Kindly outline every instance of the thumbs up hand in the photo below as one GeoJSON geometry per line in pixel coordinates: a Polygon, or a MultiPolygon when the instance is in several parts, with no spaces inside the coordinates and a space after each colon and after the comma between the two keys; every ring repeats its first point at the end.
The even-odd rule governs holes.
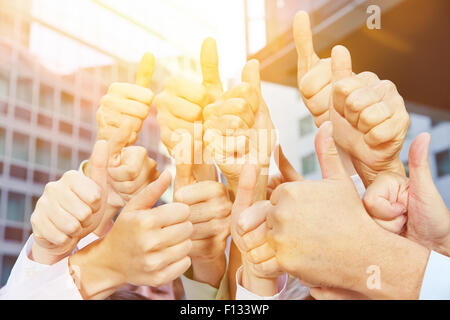
{"type": "Polygon", "coordinates": [[[323,181],[301,181],[285,183],[281,185],[273,191],[270,201],[274,208],[268,212],[267,223],[269,243],[275,250],[277,259],[284,270],[298,278],[305,283],[328,287],[350,288],[346,287],[345,281],[360,273],[359,264],[360,248],[372,235],[377,234],[379,228],[365,212],[363,205],[351,180],[348,176],[341,162],[336,146],[332,137],[332,126],[331,122],[324,122],[317,133],[315,144],[323,176],[323,181]]]}
{"type": "Polygon", "coordinates": [[[392,232],[402,233],[408,238],[428,248],[449,256],[450,252],[450,213],[438,191],[432,179],[428,159],[428,149],[431,135],[424,133],[417,136],[410,147],[409,158],[410,178],[394,174],[380,174],[367,190],[363,200],[368,212],[378,223],[392,232]]]}
{"type": "Polygon", "coordinates": [[[196,179],[194,173],[201,180],[215,180],[215,170],[211,170],[212,165],[194,164],[195,155],[202,155],[203,150],[202,143],[203,133],[202,120],[202,111],[206,104],[214,102],[223,91],[219,73],[217,50],[215,41],[211,38],[207,38],[203,43],[200,56],[203,79],[203,83],[199,83],[182,78],[172,78],[166,83],[165,90],[156,96],[155,102],[158,112],[157,118],[160,129],[161,140],[168,150],[169,154],[174,157],[177,165],[177,176],[183,180],[183,185],[194,183],[196,179]]]}
{"type": "Polygon", "coordinates": [[[120,127],[123,122],[127,120],[132,123],[132,132],[126,145],[132,144],[136,141],[143,122],[147,117],[150,111],[150,106],[154,96],[152,92],[148,87],[152,77],[155,61],[154,57],[151,53],[146,53],[140,63],[137,73],[136,84],[122,83],[113,83],[109,88],[107,93],[102,99],[97,114],[98,133],[97,140],[109,140],[120,127]]]}
{"type": "Polygon", "coordinates": [[[273,250],[267,243],[267,234],[266,217],[272,206],[269,201],[258,201],[254,203],[258,172],[258,166],[246,164],[242,171],[232,212],[231,234],[234,242],[241,252],[243,269],[242,272],[242,286],[255,293],[262,296],[271,296],[277,293],[277,278],[284,273],[278,263],[273,250]]]}
{"type": "Polygon", "coordinates": [[[409,117],[402,98],[392,82],[385,80],[380,80],[374,74],[364,73],[357,75],[352,75],[350,54],[347,49],[341,46],[336,46],[332,52],[333,94],[330,109],[330,116],[334,129],[334,138],[337,144],[350,155],[356,170],[366,185],[370,184],[380,172],[393,172],[404,175],[404,168],[399,156],[409,125],[409,117]]]}
{"type": "Polygon", "coordinates": [[[31,218],[34,240],[32,251],[32,257],[34,261],[45,264],[52,264],[69,255],[77,245],[78,241],[96,229],[102,220],[106,205],[107,197],[107,173],[108,147],[105,141],[99,141],[95,144],[91,159],[91,179],[77,171],[67,171],[59,181],[47,183],[43,194],[39,199],[31,218]]]}
{"type": "Polygon", "coordinates": [[[251,60],[245,66],[242,72],[242,83],[226,92],[214,103],[210,104],[203,109],[204,125],[205,129],[204,140],[210,153],[226,177],[234,192],[237,187],[243,162],[250,162],[258,165],[265,169],[269,167],[270,157],[275,145],[276,135],[268,108],[261,95],[259,64],[258,60],[251,60]]]}

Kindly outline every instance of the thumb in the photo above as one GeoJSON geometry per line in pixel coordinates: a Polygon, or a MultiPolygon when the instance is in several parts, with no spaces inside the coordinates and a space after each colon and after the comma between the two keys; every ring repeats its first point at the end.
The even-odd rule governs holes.
{"type": "Polygon", "coordinates": [[[260,70],[260,66],[259,61],[255,59],[250,59],[246,64],[243,69],[242,74],[242,82],[248,83],[249,84],[255,88],[260,92],[261,90],[260,70]]]}
{"type": "Polygon", "coordinates": [[[109,158],[109,165],[113,167],[120,165],[122,149],[126,147],[128,143],[130,137],[133,131],[133,125],[130,119],[126,119],[115,132],[112,137],[108,140],[109,158]]]}
{"type": "Polygon", "coordinates": [[[302,175],[300,175],[290,163],[288,159],[285,156],[280,145],[275,146],[274,154],[274,158],[277,165],[283,178],[283,182],[288,182],[299,181],[304,180],[302,175]]]}
{"type": "Polygon", "coordinates": [[[144,54],[144,55],[140,62],[136,76],[136,85],[143,87],[148,88],[150,84],[154,70],[155,63],[155,59],[154,55],[148,52],[144,54]]]}
{"type": "Polygon", "coordinates": [[[352,76],[352,62],[350,53],[346,47],[340,45],[333,47],[331,56],[332,62],[332,79],[333,83],[334,83],[344,78],[352,76]]]}
{"type": "Polygon", "coordinates": [[[301,11],[296,14],[293,25],[293,34],[298,56],[298,68],[299,76],[302,77],[320,60],[314,50],[312,34],[309,15],[305,11],[301,11]]]}
{"type": "Polygon", "coordinates": [[[254,200],[254,195],[256,187],[257,180],[258,174],[258,168],[256,165],[246,164],[242,168],[236,193],[235,201],[233,207],[233,212],[238,214],[247,208],[251,206],[254,200]]]}
{"type": "Polygon", "coordinates": [[[131,199],[125,207],[124,210],[129,211],[150,209],[165,192],[169,186],[172,178],[170,172],[166,169],[159,177],[159,178],[150,184],[141,191],[131,199]]]}
{"type": "Polygon", "coordinates": [[[195,182],[195,178],[193,174],[193,168],[192,164],[179,164],[177,165],[176,166],[176,174],[174,182],[174,194],[180,189],[195,182]]]}
{"type": "Polygon", "coordinates": [[[108,156],[108,146],[107,142],[103,140],[100,140],[95,143],[91,157],[89,162],[90,164],[90,177],[101,189],[101,193],[102,205],[107,199],[107,178],[108,156]]]}
{"type": "Polygon", "coordinates": [[[430,134],[426,133],[422,133],[414,139],[411,145],[409,153],[409,162],[410,184],[416,187],[425,186],[428,188],[434,185],[430,169],[429,160],[429,147],[431,138],[430,134]]]}
{"type": "Polygon", "coordinates": [[[335,143],[333,137],[333,129],[331,121],[325,121],[320,127],[315,138],[315,147],[321,169],[322,175],[324,179],[336,179],[349,178],[343,166],[335,143]]]}
{"type": "Polygon", "coordinates": [[[223,90],[219,72],[218,56],[216,42],[213,38],[206,38],[202,45],[200,57],[200,61],[203,78],[203,84],[206,88],[211,87],[218,89],[222,92],[223,90]]]}

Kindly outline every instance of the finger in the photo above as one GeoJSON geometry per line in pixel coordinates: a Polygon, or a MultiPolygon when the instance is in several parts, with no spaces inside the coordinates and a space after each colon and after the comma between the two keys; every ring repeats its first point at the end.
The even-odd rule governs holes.
{"type": "Polygon", "coordinates": [[[253,202],[255,189],[256,189],[257,176],[258,172],[257,167],[254,165],[246,164],[242,169],[236,194],[235,203],[234,201],[233,211],[238,210],[239,212],[246,208],[250,207],[253,202]]]}
{"type": "Polygon", "coordinates": [[[249,84],[255,88],[260,92],[261,90],[260,69],[260,65],[258,60],[254,59],[248,61],[244,67],[242,71],[242,82],[248,83],[249,84]]]}
{"type": "Polygon", "coordinates": [[[201,202],[205,202],[211,199],[218,197],[226,196],[226,190],[225,186],[221,183],[214,181],[201,181],[196,183],[179,189],[174,195],[174,201],[181,202],[189,205],[193,205],[201,202]]]}
{"type": "Polygon", "coordinates": [[[293,28],[294,39],[298,55],[298,70],[301,77],[305,75],[314,65],[319,59],[314,51],[312,33],[309,16],[305,11],[301,11],[296,14],[294,19],[293,28]]]}
{"type": "Polygon", "coordinates": [[[403,231],[405,225],[407,220],[407,216],[403,214],[389,221],[375,218],[374,221],[384,229],[392,233],[399,234],[403,231]]]}
{"type": "MultiPolygon", "coordinates": [[[[100,187],[101,197],[102,208],[107,198],[107,177],[108,155],[109,153],[107,141],[97,141],[94,146],[92,154],[90,160],[90,178],[100,187]]],[[[98,212],[97,210],[92,213],[98,212]]],[[[100,207],[99,211],[102,209],[100,207]]]]}
{"type": "Polygon", "coordinates": [[[166,169],[159,177],[158,179],[153,182],[131,199],[123,210],[130,211],[147,209],[151,208],[167,189],[169,186],[172,178],[170,172],[166,169]]]}
{"type": "Polygon", "coordinates": [[[114,83],[109,87],[107,96],[111,96],[111,95],[119,97],[126,99],[130,99],[145,105],[149,106],[153,99],[153,93],[150,89],[139,86],[129,83],[114,83]]]}
{"type": "Polygon", "coordinates": [[[333,128],[331,122],[327,121],[320,127],[315,139],[315,147],[321,169],[323,178],[326,179],[339,179],[343,178],[347,179],[348,177],[340,159],[333,137],[333,128]]]}
{"type": "Polygon", "coordinates": [[[222,218],[227,216],[231,214],[232,203],[224,196],[209,200],[205,202],[195,203],[197,204],[190,205],[191,214],[189,219],[194,224],[202,222],[206,222],[211,220],[215,218],[222,218]]]}
{"type": "Polygon", "coordinates": [[[288,159],[285,156],[280,145],[276,145],[274,153],[274,158],[277,165],[283,178],[283,181],[286,182],[299,181],[304,180],[302,175],[300,175],[290,163],[288,159]]]}
{"type": "Polygon", "coordinates": [[[190,134],[192,137],[194,134],[194,123],[176,117],[166,110],[165,109],[161,109],[159,110],[158,111],[158,123],[167,125],[167,127],[173,131],[178,131],[183,130],[190,134]]]}
{"type": "Polygon", "coordinates": [[[405,136],[409,125],[409,117],[405,110],[401,112],[395,114],[391,117],[387,119],[380,124],[371,129],[369,132],[364,135],[364,140],[370,147],[375,147],[388,142],[399,141],[403,142],[405,136]]]}
{"type": "MultiPolygon", "coordinates": [[[[63,197],[60,202],[66,210],[72,213],[81,221],[87,218],[91,213],[99,210],[101,205],[101,187],[98,185],[91,179],[86,176],[82,173],[77,171],[72,170],[65,173],[61,179],[68,187],[70,191],[69,192],[59,193],[64,190],[59,188],[55,191],[63,197]],[[78,203],[86,205],[87,209],[78,205],[78,203]]],[[[47,188],[51,187],[47,184],[47,188]]]]}
{"type": "MultiPolygon", "coordinates": [[[[144,120],[148,115],[150,111],[149,105],[133,100],[125,98],[115,96],[108,94],[101,99],[100,105],[105,108],[114,110],[114,111],[144,120]]],[[[103,116],[101,113],[99,116],[103,116]]]]}
{"type": "Polygon", "coordinates": [[[153,231],[154,236],[159,239],[158,243],[153,244],[149,243],[151,246],[147,249],[153,251],[162,249],[166,247],[172,246],[182,242],[190,238],[193,231],[193,227],[190,221],[186,221],[181,223],[168,226],[163,228],[159,230],[153,231]]]}
{"type": "Polygon", "coordinates": [[[267,242],[264,243],[264,244],[260,246],[253,249],[246,253],[246,257],[249,261],[250,262],[254,264],[259,264],[271,259],[275,257],[275,253],[273,249],[271,248],[267,242]]]}
{"type": "Polygon", "coordinates": [[[169,265],[186,257],[187,257],[192,247],[192,243],[190,239],[189,239],[175,245],[156,252],[151,252],[146,258],[146,271],[150,272],[164,269],[169,265]]]}
{"type": "Polygon", "coordinates": [[[219,218],[204,222],[197,223],[193,225],[193,229],[194,229],[193,233],[191,237],[192,240],[199,240],[208,239],[219,235],[225,233],[229,233],[230,227],[230,216],[220,219],[219,218]]]}
{"type": "Polygon", "coordinates": [[[240,235],[243,235],[255,229],[259,226],[266,221],[267,215],[272,206],[271,207],[270,201],[266,200],[267,201],[260,201],[256,202],[250,207],[243,211],[240,216],[238,221],[237,230],[240,235]]]}
{"type": "Polygon", "coordinates": [[[148,219],[151,223],[153,227],[162,228],[173,225],[181,223],[187,221],[190,215],[190,210],[188,206],[184,204],[180,203],[171,203],[169,204],[162,205],[152,209],[151,213],[148,217],[148,219]]]}
{"type": "MultiPolygon", "coordinates": [[[[60,191],[58,202],[59,206],[61,206],[64,211],[68,212],[80,222],[84,222],[93,212],[97,212],[100,206],[100,202],[96,202],[97,205],[91,207],[84,202],[70,189],[65,189],[60,191]]],[[[86,188],[86,186],[83,187],[86,188]]]]}
{"type": "Polygon", "coordinates": [[[260,99],[259,96],[258,88],[248,83],[244,82],[229,90],[222,95],[221,100],[226,100],[232,98],[240,98],[245,100],[250,104],[252,112],[256,112],[259,106],[260,99]]]}
{"type": "Polygon", "coordinates": [[[148,158],[146,149],[142,147],[138,146],[130,146],[122,149],[121,160],[121,164],[116,167],[109,167],[108,172],[111,178],[115,181],[122,182],[135,180],[140,174],[145,162],[148,161],[152,162],[153,168],[157,165],[152,159],[148,158]]]}
{"type": "Polygon", "coordinates": [[[168,94],[167,92],[163,92],[157,96],[154,103],[158,106],[161,105],[165,105],[167,110],[173,114],[174,116],[182,119],[188,121],[192,122],[201,119],[202,113],[202,109],[198,105],[191,102],[183,98],[174,95],[168,94]]]}
{"type": "Polygon", "coordinates": [[[55,203],[54,207],[48,212],[48,216],[50,221],[61,231],[67,235],[71,237],[75,236],[81,232],[82,227],[80,222],[70,213],[65,210],[60,206],[55,203]]]}
{"type": "Polygon", "coordinates": [[[356,77],[347,77],[334,83],[332,87],[332,101],[334,109],[342,116],[345,117],[345,111],[347,103],[347,99],[349,95],[361,88],[363,88],[365,84],[362,80],[356,77]]]}
{"type": "MultiPolygon", "coordinates": [[[[333,91],[332,90],[333,88],[331,84],[329,84],[326,86],[315,95],[309,99],[304,99],[305,104],[312,115],[316,118],[323,114],[328,112],[329,108],[329,103],[330,97],[333,91]]],[[[320,125],[316,126],[319,127],[320,125]]],[[[330,119],[325,119],[328,120],[330,119]]]]}
{"type": "Polygon", "coordinates": [[[245,131],[249,129],[248,125],[239,117],[235,115],[223,115],[219,117],[213,117],[209,119],[204,122],[204,126],[205,132],[212,129],[214,130],[218,130],[222,135],[226,135],[230,130],[237,133],[242,131],[246,132],[245,131]]]}
{"type": "MultiPolygon", "coordinates": [[[[392,220],[399,216],[405,214],[407,209],[405,205],[401,203],[397,202],[392,202],[385,198],[383,194],[377,195],[373,195],[371,191],[364,196],[363,202],[368,212],[372,217],[383,220],[392,220]]],[[[368,189],[373,186],[371,184],[368,189]]]]}
{"type": "Polygon", "coordinates": [[[352,62],[350,52],[344,46],[338,45],[333,48],[331,58],[332,74],[332,78],[334,83],[338,81],[347,77],[352,77],[352,62]]]}
{"type": "Polygon", "coordinates": [[[203,77],[203,83],[206,88],[211,87],[218,88],[222,91],[222,84],[220,79],[218,58],[216,42],[213,38],[206,38],[202,45],[200,57],[201,68],[203,77]]]}
{"type": "Polygon", "coordinates": [[[249,103],[245,99],[239,98],[230,98],[222,102],[217,102],[206,106],[203,112],[205,119],[209,119],[213,117],[220,117],[224,115],[235,115],[241,118],[245,122],[248,127],[252,127],[254,123],[254,115],[251,107],[249,103]]]}
{"type": "Polygon", "coordinates": [[[36,227],[32,230],[38,229],[38,236],[43,238],[49,242],[57,246],[60,246],[66,243],[70,240],[69,236],[65,234],[61,231],[46,217],[42,217],[37,219],[35,223],[36,227]]]}
{"type": "Polygon", "coordinates": [[[410,185],[417,186],[426,186],[429,188],[435,185],[434,184],[430,168],[429,159],[429,147],[431,139],[431,135],[428,133],[420,133],[414,140],[411,145],[409,153],[409,163],[410,185]]]}
{"type": "Polygon", "coordinates": [[[108,141],[109,161],[109,166],[117,166],[120,164],[122,151],[127,145],[132,132],[133,132],[132,124],[129,120],[125,120],[114,134],[108,141]]]}
{"type": "Polygon", "coordinates": [[[372,129],[393,116],[393,112],[384,102],[380,102],[370,106],[366,108],[361,112],[357,121],[357,126],[360,131],[364,133],[368,132],[372,129]]]}
{"type": "Polygon", "coordinates": [[[119,128],[122,123],[127,120],[131,122],[132,124],[133,131],[138,131],[141,129],[143,121],[139,118],[125,114],[119,112],[110,108],[104,106],[100,106],[97,113],[97,116],[103,125],[104,126],[108,126],[112,127],[119,128]]]}
{"type": "MultiPolygon", "coordinates": [[[[168,80],[165,86],[165,90],[169,93],[184,99],[192,103],[197,105],[201,105],[204,101],[206,93],[204,86],[198,83],[184,78],[178,77],[173,77],[168,80]]],[[[156,107],[158,107],[158,105],[155,100],[156,107]]]]}
{"type": "Polygon", "coordinates": [[[154,55],[148,52],[146,53],[145,53],[140,62],[136,76],[136,85],[146,88],[148,88],[150,84],[154,70],[155,63],[155,59],[154,55]]]}
{"type": "Polygon", "coordinates": [[[277,259],[274,257],[270,259],[261,263],[253,265],[253,267],[259,277],[270,278],[281,276],[282,272],[280,269],[280,265],[278,263],[277,259]]]}
{"type": "Polygon", "coordinates": [[[155,285],[162,285],[170,282],[174,280],[179,277],[187,271],[191,265],[191,261],[190,257],[184,257],[184,258],[167,266],[167,267],[160,271],[155,274],[151,274],[149,279],[150,283],[154,283],[154,278],[160,279],[164,279],[160,282],[155,285]]]}
{"type": "Polygon", "coordinates": [[[267,234],[267,225],[265,221],[264,223],[260,224],[257,228],[243,235],[240,242],[241,249],[246,252],[247,252],[253,249],[262,245],[266,242],[267,238],[266,236],[267,234]]]}
{"type": "Polygon", "coordinates": [[[319,61],[301,80],[299,87],[301,93],[304,98],[309,99],[315,95],[329,84],[330,84],[332,79],[331,62],[331,58],[327,58],[319,61]]]}

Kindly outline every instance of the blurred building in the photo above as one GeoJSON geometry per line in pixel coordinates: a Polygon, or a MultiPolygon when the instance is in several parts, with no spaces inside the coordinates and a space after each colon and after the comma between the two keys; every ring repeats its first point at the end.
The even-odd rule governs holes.
{"type": "MultiPolygon", "coordinates": [[[[96,123],[95,116],[98,103],[110,84],[115,81],[134,82],[137,63],[129,63],[76,37],[44,22],[31,15],[29,9],[33,1],[14,1],[0,0],[0,277],[0,287],[5,284],[17,256],[31,231],[29,220],[38,199],[46,183],[58,179],[65,171],[78,168],[81,161],[89,158],[96,135],[96,123]],[[81,67],[69,72],[60,73],[49,69],[31,49],[33,41],[32,33],[36,28],[57,40],[56,47],[63,46],[86,52],[90,58],[108,62],[97,65],[81,67]]],[[[157,161],[160,170],[173,165],[160,144],[159,131],[154,110],[144,124],[137,143],[148,148],[149,156],[157,161]]],[[[185,57],[168,57],[156,67],[151,87],[156,92],[161,91],[161,84],[171,73],[171,68],[194,72],[198,69],[198,64],[185,57]]],[[[166,192],[166,201],[170,201],[171,191],[166,192]]],[[[70,52],[62,51],[63,55],[70,52]]]]}
{"type": "Polygon", "coordinates": [[[263,82],[263,94],[271,110],[271,114],[276,126],[279,130],[279,139],[285,153],[297,170],[310,179],[321,179],[320,170],[314,148],[314,137],[317,130],[309,112],[303,103],[297,88],[297,55],[292,33],[292,22],[297,11],[304,10],[310,13],[316,50],[320,57],[330,56],[331,48],[338,43],[348,47],[352,54],[353,65],[355,72],[369,70],[378,74],[380,78],[393,80],[404,98],[411,117],[411,123],[401,155],[401,159],[407,167],[408,150],[412,140],[420,133],[428,130],[432,135],[430,158],[431,169],[436,183],[447,205],[450,206],[450,97],[444,90],[450,86],[450,67],[449,62],[450,44],[447,40],[450,35],[450,22],[446,16],[450,9],[450,1],[444,0],[427,1],[413,0],[384,0],[376,1],[354,0],[246,0],[247,52],[249,58],[257,58],[261,64],[261,75],[263,82]],[[368,16],[367,9],[369,5],[378,5],[381,10],[381,29],[369,30],[366,23],[368,16]]]}

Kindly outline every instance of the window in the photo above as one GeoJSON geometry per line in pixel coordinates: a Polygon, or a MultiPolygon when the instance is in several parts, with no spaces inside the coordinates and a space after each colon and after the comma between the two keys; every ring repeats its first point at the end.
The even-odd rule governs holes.
{"type": "Polygon", "coordinates": [[[28,161],[28,153],[29,141],[29,137],[25,135],[20,133],[14,132],[13,135],[12,156],[15,159],[24,161],[28,161]]]}
{"type": "Polygon", "coordinates": [[[72,118],[73,117],[74,99],[72,95],[68,93],[64,92],[62,92],[61,95],[60,114],[68,118],[72,118]]]}
{"type": "Polygon", "coordinates": [[[438,176],[441,177],[450,174],[450,149],[448,149],[437,153],[436,152],[436,157],[438,176]]]}
{"type": "Polygon", "coordinates": [[[39,101],[39,108],[44,110],[53,111],[54,101],[54,89],[44,84],[40,84],[39,101]]]}
{"type": "Polygon", "coordinates": [[[14,227],[5,226],[5,228],[4,239],[7,240],[17,242],[22,242],[23,233],[23,229],[14,227]]]}
{"type": "Polygon", "coordinates": [[[2,271],[0,287],[4,286],[6,283],[17,258],[17,257],[6,255],[4,255],[2,259],[2,271]]]}
{"type": "Polygon", "coordinates": [[[85,140],[90,141],[92,137],[91,132],[92,131],[83,128],[79,128],[79,134],[80,138],[84,139],[85,140]]]}
{"type": "Polygon", "coordinates": [[[78,153],[78,160],[80,163],[85,160],[88,160],[90,158],[90,154],[91,153],[80,150],[78,153]]]}
{"type": "Polygon", "coordinates": [[[45,172],[35,170],[33,176],[33,182],[39,184],[43,185],[47,184],[50,180],[50,178],[49,174],[45,172]]]}
{"type": "Polygon", "coordinates": [[[38,138],[37,140],[36,138],[36,147],[35,162],[38,164],[49,167],[51,166],[51,143],[47,141],[38,138]]]}
{"type": "Polygon", "coordinates": [[[314,123],[311,114],[300,119],[299,124],[299,129],[300,137],[301,137],[305,136],[314,132],[314,123]]]}
{"type": "Polygon", "coordinates": [[[15,117],[16,119],[21,120],[26,122],[30,122],[31,120],[31,112],[28,110],[24,108],[17,106],[15,108],[15,113],[14,111],[15,117]]]}
{"type": "Polygon", "coordinates": [[[312,153],[302,158],[301,162],[302,166],[302,171],[304,175],[310,174],[315,172],[317,170],[316,157],[314,153],[312,153]]]}
{"type": "Polygon", "coordinates": [[[69,123],[64,121],[60,121],[59,124],[59,131],[68,135],[72,135],[73,126],[69,123]]]}
{"type": "Polygon", "coordinates": [[[0,70],[0,96],[6,97],[9,96],[9,75],[6,71],[0,70]]]}
{"type": "Polygon", "coordinates": [[[72,153],[70,148],[63,146],[58,146],[58,169],[63,170],[61,171],[66,171],[71,169],[71,161],[72,157],[71,153],[72,153]]]}
{"type": "Polygon", "coordinates": [[[48,129],[52,129],[53,123],[52,119],[51,118],[41,114],[38,114],[38,125],[42,127],[44,127],[48,129]]]}
{"type": "Polygon", "coordinates": [[[93,124],[94,121],[93,116],[93,105],[92,103],[88,101],[83,99],[80,103],[80,121],[86,124],[90,124],[89,125],[93,124]]]}
{"type": "Polygon", "coordinates": [[[25,211],[25,195],[14,192],[10,192],[8,193],[7,214],[7,219],[11,221],[23,222],[24,221],[25,211]]]}
{"type": "Polygon", "coordinates": [[[17,179],[26,181],[27,179],[27,169],[23,167],[11,164],[10,171],[10,177],[17,179]]]}
{"type": "Polygon", "coordinates": [[[0,128],[0,156],[3,156],[5,153],[5,147],[6,133],[4,128],[0,128]]]}
{"type": "Polygon", "coordinates": [[[33,92],[32,87],[32,79],[24,77],[25,76],[19,76],[17,80],[17,89],[16,96],[19,101],[29,104],[32,104],[32,96],[33,92]]]}

